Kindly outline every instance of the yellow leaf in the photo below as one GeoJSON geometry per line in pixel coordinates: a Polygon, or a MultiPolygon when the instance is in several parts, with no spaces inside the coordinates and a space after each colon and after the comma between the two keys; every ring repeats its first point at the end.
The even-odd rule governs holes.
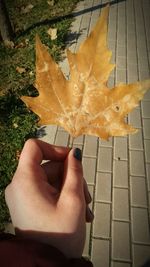
{"type": "Polygon", "coordinates": [[[52,40],[58,39],[57,38],[57,28],[49,28],[47,32],[51,39],[52,40]]]}
{"type": "Polygon", "coordinates": [[[144,94],[150,87],[150,80],[148,80],[127,85],[120,85],[116,86],[112,89],[108,88],[107,83],[110,73],[115,66],[109,62],[113,53],[107,48],[107,23],[109,8],[107,7],[103,9],[101,16],[92,32],[90,34],[80,47],[76,54],[72,53],[68,49],[67,53],[70,69],[70,80],[66,80],[58,65],[52,59],[47,50],[42,44],[38,36],[36,39],[36,83],[35,85],[40,95],[36,97],[22,97],[22,99],[30,109],[36,113],[40,118],[40,124],[54,124],[62,127],[74,137],[84,134],[99,136],[100,137],[107,140],[110,136],[122,136],[138,131],[131,126],[125,123],[124,119],[127,114],[138,105],[138,102],[142,99],[144,94]]]}

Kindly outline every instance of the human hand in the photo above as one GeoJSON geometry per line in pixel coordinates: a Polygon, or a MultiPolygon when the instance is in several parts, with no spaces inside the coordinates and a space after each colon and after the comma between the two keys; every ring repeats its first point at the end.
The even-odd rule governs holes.
{"type": "Polygon", "coordinates": [[[9,209],[13,224],[16,229],[16,234],[25,238],[29,238],[36,239],[54,246],[64,253],[67,257],[72,258],[81,257],[83,251],[85,240],[85,227],[86,221],[92,221],[93,217],[89,211],[88,204],[91,200],[89,196],[86,184],[83,178],[83,174],[81,161],[76,159],[74,155],[79,151],[77,150],[53,146],[38,140],[30,139],[26,143],[21,154],[18,167],[12,181],[5,190],[6,201],[9,209]],[[43,159],[48,161],[42,164],[43,159]]]}

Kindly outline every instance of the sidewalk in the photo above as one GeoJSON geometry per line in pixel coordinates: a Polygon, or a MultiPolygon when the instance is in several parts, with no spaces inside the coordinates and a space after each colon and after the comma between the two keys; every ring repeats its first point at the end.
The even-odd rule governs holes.
{"type": "MultiPolygon", "coordinates": [[[[128,117],[128,122],[140,129],[139,132],[134,136],[112,138],[107,142],[103,141],[98,138],[90,136],[83,136],[76,138],[73,145],[82,149],[83,155],[84,177],[86,178],[93,200],[91,207],[94,211],[95,217],[93,224],[87,226],[87,239],[84,254],[91,259],[95,267],[137,267],[144,263],[150,256],[150,90],[139,107],[134,110],[128,117]]],[[[118,0],[118,3],[111,4],[109,18],[109,28],[108,40],[109,46],[113,53],[112,62],[117,64],[116,68],[111,74],[109,81],[110,88],[117,83],[130,83],[134,81],[150,78],[150,0],[118,0]]],[[[70,51],[76,51],[80,44],[87,36],[99,17],[101,10],[101,5],[107,2],[103,0],[85,0],[78,4],[75,11],[76,16],[71,28],[72,34],[76,38],[70,45],[70,51]]],[[[42,130],[47,134],[43,136],[42,140],[59,145],[67,146],[69,141],[69,136],[64,130],[55,126],[48,126],[42,130]]],[[[67,60],[61,63],[62,69],[67,76],[69,72],[67,60]]],[[[109,1],[113,3],[117,1],[109,1]]]]}

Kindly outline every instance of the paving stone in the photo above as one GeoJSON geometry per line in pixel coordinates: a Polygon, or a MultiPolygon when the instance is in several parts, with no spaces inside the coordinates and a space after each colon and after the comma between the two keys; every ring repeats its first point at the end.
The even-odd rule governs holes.
{"type": "Polygon", "coordinates": [[[130,179],[131,183],[131,203],[132,205],[143,206],[147,206],[146,191],[146,187],[145,178],[141,177],[132,177],[132,175],[130,179]]]}
{"type": "Polygon", "coordinates": [[[84,248],[83,254],[85,257],[89,257],[89,253],[90,239],[91,225],[89,222],[87,225],[86,223],[86,240],[84,248]]]}
{"type": "Polygon", "coordinates": [[[141,102],[142,110],[142,117],[145,118],[150,118],[150,101],[143,101],[141,102]]]}
{"type": "Polygon", "coordinates": [[[136,81],[137,83],[138,77],[138,72],[137,65],[135,64],[131,64],[127,63],[127,73],[128,83],[130,83],[134,81],[136,81]]]}
{"type": "Polygon", "coordinates": [[[54,142],[57,130],[57,126],[47,125],[49,126],[43,126],[38,129],[37,134],[38,139],[39,139],[45,142],[52,144],[54,144],[54,142]]]}
{"type": "Polygon", "coordinates": [[[127,138],[125,137],[115,137],[114,140],[114,158],[117,159],[122,160],[126,160],[128,159],[127,152],[127,138]]]}
{"type": "Polygon", "coordinates": [[[97,173],[96,186],[96,201],[106,201],[111,202],[111,174],[109,173],[97,173]]]}
{"type": "Polygon", "coordinates": [[[123,187],[127,188],[128,186],[128,163],[129,162],[125,161],[114,160],[113,167],[113,186],[123,187]]]}
{"type": "Polygon", "coordinates": [[[144,56],[140,57],[139,55],[138,59],[138,62],[139,70],[144,70],[144,71],[149,69],[148,64],[148,58],[146,57],[142,57],[144,56]]]}
{"type": "Polygon", "coordinates": [[[94,185],[88,184],[88,190],[91,196],[92,200],[90,204],[89,203],[89,207],[92,211],[93,206],[94,198],[93,199],[94,193],[94,185]]]}
{"type": "MultiPolygon", "coordinates": [[[[121,32],[120,30],[120,34],[118,31],[117,38],[117,45],[122,45],[123,47],[126,43],[126,39],[125,32],[121,32]]],[[[124,31],[125,31],[125,30],[124,29],[124,31]]]]}
{"type": "Polygon", "coordinates": [[[146,162],[149,163],[150,163],[150,140],[146,140],[144,141],[145,147],[145,152],[146,162]]]}
{"type": "Polygon", "coordinates": [[[110,76],[108,80],[107,86],[110,88],[113,88],[115,84],[114,81],[114,77],[112,77],[110,76]]]}
{"type": "Polygon", "coordinates": [[[128,189],[114,188],[113,191],[113,219],[126,220],[128,221],[129,219],[129,194],[128,189]]]}
{"type": "Polygon", "coordinates": [[[140,109],[134,109],[131,113],[130,112],[128,116],[129,120],[129,124],[133,125],[135,128],[141,128],[141,116],[140,109]]]}
{"type": "Polygon", "coordinates": [[[140,128],[137,133],[132,135],[129,135],[129,148],[132,150],[143,150],[143,140],[142,131],[140,128]]]}
{"type": "Polygon", "coordinates": [[[117,47],[117,52],[116,50],[117,56],[117,57],[121,56],[125,57],[126,55],[126,50],[125,46],[122,46],[118,44],[117,47]]]}
{"type": "Polygon", "coordinates": [[[122,69],[126,69],[126,57],[122,56],[117,56],[117,63],[116,63],[118,68],[122,69]]]}
{"type": "MultiPolygon", "coordinates": [[[[116,41],[114,40],[110,40],[109,39],[108,44],[109,49],[115,53],[116,45],[116,41]]],[[[108,38],[109,38],[109,37],[108,36],[108,38]]]]}
{"type": "Polygon", "coordinates": [[[83,164],[84,178],[86,179],[87,183],[94,184],[95,179],[96,165],[96,159],[92,158],[87,158],[83,157],[83,164]]]}
{"type": "Polygon", "coordinates": [[[112,147],[113,140],[111,136],[111,139],[110,137],[108,141],[103,140],[99,140],[101,141],[99,142],[101,147],[102,146],[107,147],[112,147]]]}
{"type": "Polygon", "coordinates": [[[110,204],[104,203],[96,203],[95,206],[95,217],[93,225],[93,235],[97,237],[102,237],[109,238],[110,236],[110,204]]]}
{"type": "Polygon", "coordinates": [[[84,148],[83,152],[84,156],[95,157],[96,157],[97,154],[97,150],[98,138],[94,136],[87,136],[86,135],[84,144],[84,148]]]}
{"type": "Polygon", "coordinates": [[[107,240],[103,240],[93,239],[92,244],[92,260],[94,267],[109,267],[109,241],[107,240]]]}
{"type": "Polygon", "coordinates": [[[67,132],[59,131],[57,131],[55,142],[55,145],[62,146],[67,146],[68,144],[68,140],[69,136],[67,132]]]}
{"type": "Polygon", "coordinates": [[[137,68],[137,55],[134,49],[132,52],[131,50],[127,50],[127,70],[128,68],[128,64],[130,66],[134,66],[135,65],[136,70],[137,68]]]}
{"type": "Polygon", "coordinates": [[[58,129],[57,127],[58,131],[63,131],[64,133],[65,129],[59,126],[58,125],[58,129]]]}
{"type": "Polygon", "coordinates": [[[129,227],[129,223],[123,222],[121,222],[113,221],[113,225],[112,242],[112,257],[115,259],[130,260],[130,242],[129,227]]]}
{"type": "Polygon", "coordinates": [[[144,158],[143,151],[139,151],[133,150],[131,151],[130,152],[130,171],[131,175],[138,176],[145,176],[144,158]]]}
{"type": "Polygon", "coordinates": [[[147,209],[137,208],[132,208],[132,225],[133,237],[133,241],[139,242],[148,243],[150,244],[150,236],[149,229],[148,218],[147,209]]]}
{"type": "MultiPolygon", "coordinates": [[[[128,34],[127,48],[127,50],[134,53],[134,52],[136,48],[136,42],[135,35],[130,34],[129,36],[128,34]]],[[[128,63],[131,64],[129,63],[133,64],[132,63],[129,59],[128,63]]],[[[135,60],[134,63],[135,65],[135,60]]]]}
{"type": "MultiPolygon", "coordinates": [[[[148,91],[147,92],[144,96],[143,100],[150,100],[150,90],[148,91]]],[[[148,75],[147,77],[147,73],[144,72],[143,74],[144,78],[142,78],[143,80],[148,78],[150,76],[148,75]]],[[[141,79],[141,78],[140,77],[140,79],[141,79]]]]}
{"type": "Polygon", "coordinates": [[[116,84],[122,83],[126,83],[126,70],[124,69],[117,68],[116,73],[116,84]]]}
{"type": "Polygon", "coordinates": [[[75,144],[73,145],[83,145],[84,139],[82,134],[81,136],[80,136],[76,138],[75,138],[73,143],[75,144]]]}
{"type": "Polygon", "coordinates": [[[146,139],[150,139],[150,119],[143,119],[143,123],[144,137],[146,139]]]}
{"type": "Polygon", "coordinates": [[[98,165],[98,171],[107,172],[111,172],[112,170],[112,149],[110,148],[104,147],[100,147],[99,150],[98,165]]]}
{"type": "MultiPolygon", "coordinates": [[[[138,245],[133,245],[133,256],[134,254],[133,261],[133,267],[134,267],[145,266],[143,265],[147,262],[146,261],[150,259],[150,246],[138,245]]],[[[147,267],[149,266],[148,264],[147,267]]]]}
{"type": "MultiPolygon", "coordinates": [[[[141,80],[145,80],[149,79],[150,73],[149,75],[149,70],[148,69],[144,69],[143,71],[143,69],[139,69],[139,79],[141,80]]],[[[150,94],[148,90],[147,94],[150,94]]],[[[145,94],[144,98],[145,100],[145,96],[146,96],[145,94]]]]}

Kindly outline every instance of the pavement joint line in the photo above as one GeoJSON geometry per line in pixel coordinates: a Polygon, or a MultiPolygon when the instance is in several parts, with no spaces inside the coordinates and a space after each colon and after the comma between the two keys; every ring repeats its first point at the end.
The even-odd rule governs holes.
{"type": "Polygon", "coordinates": [[[115,220],[113,217],[112,222],[114,222],[127,223],[128,225],[131,221],[132,220],[123,219],[119,219],[115,218],[115,220]]]}
{"type": "Polygon", "coordinates": [[[87,183],[88,186],[93,186],[94,188],[95,184],[93,183],[87,183]]]}
{"type": "Polygon", "coordinates": [[[130,176],[134,177],[145,178],[146,178],[146,175],[145,174],[141,175],[130,174],[130,176]]]}
{"type": "Polygon", "coordinates": [[[95,159],[99,158],[97,157],[99,156],[88,156],[84,155],[84,152],[83,154],[83,158],[90,159],[90,158],[95,159]]]}
{"type": "Polygon", "coordinates": [[[106,201],[96,200],[95,203],[108,204],[112,204],[112,202],[110,201],[106,201]]]}
{"type": "Polygon", "coordinates": [[[97,173],[108,174],[113,174],[113,171],[109,171],[97,170],[97,173]]]}
{"type": "Polygon", "coordinates": [[[131,205],[131,208],[143,209],[147,210],[149,208],[148,205],[143,206],[145,205],[141,206],[143,205],[137,205],[133,204],[135,205],[131,205]]]}
{"type": "Polygon", "coordinates": [[[116,157],[112,159],[115,161],[120,162],[128,162],[128,159],[119,159],[116,157]]]}
{"type": "Polygon", "coordinates": [[[145,35],[146,45],[146,49],[147,55],[148,65],[149,69],[148,67],[149,71],[149,75],[150,73],[150,62],[148,54],[148,41],[146,29],[146,25],[144,13],[143,1],[142,4],[142,9],[141,7],[142,11],[144,26],[145,35]]]}
{"type": "Polygon", "coordinates": [[[113,262],[120,263],[130,263],[128,264],[132,263],[132,260],[125,260],[124,258],[124,260],[121,258],[117,259],[119,258],[113,258],[111,259],[113,262]]]}
{"type": "Polygon", "coordinates": [[[94,235],[93,234],[92,239],[98,240],[102,240],[111,241],[112,238],[110,237],[98,236],[94,235]]]}
{"type": "Polygon", "coordinates": [[[114,187],[113,185],[113,189],[121,189],[130,190],[130,188],[128,187],[123,186],[119,186],[115,185],[114,187]]]}
{"type": "Polygon", "coordinates": [[[141,245],[148,246],[149,248],[150,244],[150,243],[143,242],[137,241],[132,241],[132,244],[135,245],[141,245]]]}
{"type": "MultiPolygon", "coordinates": [[[[129,151],[131,151],[144,152],[145,151],[144,148],[138,149],[140,148],[132,148],[130,149],[129,147],[129,151]]],[[[148,138],[147,140],[149,140],[148,138]]]]}

